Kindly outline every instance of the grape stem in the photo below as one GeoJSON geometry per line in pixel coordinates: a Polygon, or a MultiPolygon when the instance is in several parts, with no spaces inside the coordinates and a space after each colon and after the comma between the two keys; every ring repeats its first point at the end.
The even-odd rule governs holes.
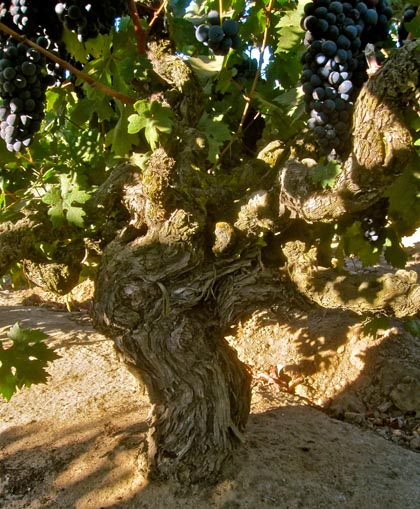
{"type": "MultiPolygon", "coordinates": [[[[260,75],[264,59],[264,55],[267,44],[269,26],[270,26],[269,14],[273,8],[274,0],[271,0],[266,10],[266,22],[260,51],[258,67],[253,80],[249,94],[244,96],[246,101],[239,125],[237,130],[223,150],[220,155],[219,162],[230,149],[235,141],[238,139],[243,130],[244,123],[250,108],[260,75]]],[[[215,171],[216,163],[211,171],[215,171]]]]}
{"type": "Polygon", "coordinates": [[[135,0],[129,0],[128,4],[130,16],[133,22],[135,32],[137,41],[137,51],[139,55],[146,55],[146,32],[141,25],[141,21],[138,13],[135,0]]]}
{"type": "Polygon", "coordinates": [[[134,104],[137,100],[119,92],[97,81],[88,75],[82,72],[64,60],[27,38],[27,37],[16,32],[12,29],[6,26],[4,23],[0,22],[0,30],[16,39],[16,40],[34,48],[46,57],[57,64],[61,67],[69,71],[77,77],[87,83],[92,87],[102,92],[107,95],[115,98],[126,104],[134,104]]]}

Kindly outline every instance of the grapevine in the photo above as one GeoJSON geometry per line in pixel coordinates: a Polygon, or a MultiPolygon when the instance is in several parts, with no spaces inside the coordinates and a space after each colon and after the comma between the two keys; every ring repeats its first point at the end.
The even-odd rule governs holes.
{"type": "Polygon", "coordinates": [[[315,0],[305,5],[302,27],[305,31],[304,43],[307,49],[302,58],[303,68],[301,77],[302,87],[305,97],[305,108],[310,117],[307,125],[315,134],[323,152],[339,154],[345,150],[351,131],[351,120],[354,101],[362,85],[367,79],[367,64],[363,51],[368,43],[372,44],[385,39],[389,30],[389,21],[393,12],[384,0],[366,0],[362,1],[352,0],[315,0]]]}

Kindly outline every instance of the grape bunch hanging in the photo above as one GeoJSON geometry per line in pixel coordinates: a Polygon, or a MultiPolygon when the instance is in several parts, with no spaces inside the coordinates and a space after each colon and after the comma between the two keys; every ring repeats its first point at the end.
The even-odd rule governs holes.
{"type": "MultiPolygon", "coordinates": [[[[52,62],[47,62],[44,56],[35,49],[15,40],[4,33],[0,31],[0,96],[1,100],[0,111],[0,137],[4,140],[9,151],[18,152],[31,143],[34,136],[39,130],[44,114],[47,87],[64,79],[64,73],[52,62]]],[[[51,0],[9,0],[0,3],[0,21],[17,32],[36,42],[40,46],[68,60],[68,56],[62,43],[63,30],[73,31],[81,43],[102,33],[108,33],[114,24],[116,18],[126,14],[128,10],[128,0],[69,0],[62,2],[51,0]]]]}
{"type": "Polygon", "coordinates": [[[0,136],[5,142],[8,150],[18,152],[31,143],[33,135],[39,130],[44,115],[45,93],[48,82],[46,76],[42,73],[46,63],[45,59],[38,51],[22,43],[17,43],[9,38],[2,46],[0,50],[0,79],[2,104],[0,108],[0,136]]]}
{"type": "Polygon", "coordinates": [[[64,2],[55,2],[55,12],[59,20],[62,24],[64,28],[77,34],[79,42],[83,42],[100,34],[104,34],[109,32],[114,24],[116,17],[120,17],[128,13],[128,2],[125,0],[92,1],[88,0],[68,0],[64,2]]]}
{"type": "Polygon", "coordinates": [[[325,154],[332,153],[338,154],[345,150],[351,131],[351,122],[353,105],[358,92],[367,78],[367,63],[363,51],[368,43],[374,44],[385,39],[389,31],[389,21],[393,13],[386,0],[314,0],[305,5],[302,27],[305,31],[304,43],[307,48],[302,58],[304,66],[301,76],[302,88],[305,95],[305,109],[310,115],[308,126],[315,134],[322,150],[325,154]]]}
{"type": "Polygon", "coordinates": [[[241,39],[238,33],[239,31],[239,23],[231,18],[224,18],[222,22],[218,11],[214,10],[208,13],[207,18],[207,23],[200,24],[197,28],[195,33],[196,39],[209,47],[215,55],[227,55],[230,49],[239,49],[241,46],[241,39]]]}

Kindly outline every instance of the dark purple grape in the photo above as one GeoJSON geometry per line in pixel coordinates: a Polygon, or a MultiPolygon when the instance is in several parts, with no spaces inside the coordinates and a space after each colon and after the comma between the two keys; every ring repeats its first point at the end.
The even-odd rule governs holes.
{"type": "Polygon", "coordinates": [[[341,2],[337,1],[333,1],[329,6],[329,11],[337,15],[337,14],[341,14],[343,11],[343,6],[341,2]]]}
{"type": "MultiPolygon", "coordinates": [[[[326,40],[326,41],[322,43],[322,53],[328,57],[330,57],[334,56],[337,50],[337,45],[334,41],[330,40],[326,40]]],[[[320,65],[322,65],[326,62],[322,62],[324,63],[320,65]]]]}
{"type": "Polygon", "coordinates": [[[237,21],[230,19],[225,19],[222,24],[222,28],[227,37],[232,37],[238,33],[239,29],[239,24],[237,21]]]}
{"type": "Polygon", "coordinates": [[[318,18],[317,18],[313,15],[311,15],[307,17],[303,20],[302,27],[304,29],[312,32],[316,30],[318,26],[318,18]]]}
{"type": "Polygon", "coordinates": [[[315,58],[315,61],[317,65],[321,66],[325,64],[327,62],[328,58],[325,54],[321,53],[318,53],[315,58]]]}
{"type": "Polygon", "coordinates": [[[215,25],[220,25],[220,21],[221,23],[219,12],[215,10],[211,10],[207,15],[207,21],[211,24],[209,25],[217,26],[215,25]]]}
{"type": "Polygon", "coordinates": [[[338,92],[341,94],[346,94],[350,93],[353,88],[353,85],[351,81],[349,80],[345,80],[340,84],[338,88],[338,92]]]}
{"type": "Polygon", "coordinates": [[[310,83],[314,88],[319,87],[322,85],[322,79],[316,74],[312,74],[311,78],[310,79],[310,83]]]}
{"type": "Polygon", "coordinates": [[[312,96],[315,100],[319,100],[321,101],[325,99],[325,92],[324,88],[320,86],[315,88],[312,94],[312,96]]]}
{"type": "Polygon", "coordinates": [[[200,24],[197,28],[195,32],[195,36],[198,41],[201,42],[206,42],[209,38],[209,26],[205,24],[200,24]]]}
{"type": "Polygon", "coordinates": [[[316,8],[313,14],[318,18],[320,18],[325,19],[327,15],[328,11],[327,7],[321,6],[316,8]]]}
{"type": "Polygon", "coordinates": [[[368,9],[364,15],[363,14],[363,19],[367,25],[376,25],[378,21],[378,14],[376,10],[374,9],[368,9]]]}
{"type": "Polygon", "coordinates": [[[236,50],[240,49],[242,45],[242,41],[241,37],[237,34],[236,35],[232,37],[232,49],[236,50]]]}
{"type": "Polygon", "coordinates": [[[222,41],[225,35],[221,27],[217,25],[211,25],[209,29],[208,34],[208,38],[209,42],[216,43],[218,43],[222,41]]]}
{"type": "Polygon", "coordinates": [[[336,42],[338,48],[341,48],[346,50],[350,48],[351,44],[351,42],[345,35],[341,34],[340,34],[337,39],[336,42]]]}

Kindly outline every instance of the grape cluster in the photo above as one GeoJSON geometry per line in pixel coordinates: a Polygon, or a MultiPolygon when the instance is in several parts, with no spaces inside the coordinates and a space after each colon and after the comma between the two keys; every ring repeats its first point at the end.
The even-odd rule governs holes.
{"type": "Polygon", "coordinates": [[[412,4],[408,4],[404,7],[403,12],[402,19],[399,25],[398,30],[398,39],[400,46],[407,39],[409,34],[407,29],[405,28],[405,24],[413,20],[416,15],[418,10],[418,6],[410,5],[412,4]]]}
{"type": "Polygon", "coordinates": [[[239,23],[231,18],[224,18],[222,22],[218,11],[212,10],[207,14],[207,23],[201,24],[196,28],[195,36],[198,41],[203,43],[211,49],[215,55],[227,55],[230,49],[239,49],[241,46],[241,39],[238,33],[239,31],[239,23]]]}
{"type": "Polygon", "coordinates": [[[310,116],[308,127],[314,131],[321,148],[326,154],[333,151],[337,154],[345,150],[350,135],[352,110],[358,91],[367,78],[366,68],[367,66],[363,51],[367,43],[375,43],[386,38],[389,30],[389,23],[392,13],[385,0],[314,0],[305,5],[302,27],[305,31],[304,43],[307,48],[302,58],[303,68],[301,76],[302,88],[305,95],[305,107],[310,116]]]}
{"type": "MultiPolygon", "coordinates": [[[[2,101],[0,107],[0,136],[10,151],[19,151],[30,144],[34,135],[39,129],[44,116],[45,94],[47,87],[65,79],[64,71],[53,62],[47,62],[40,52],[22,43],[18,43],[8,36],[0,32],[0,97],[2,101]]],[[[76,33],[79,41],[85,41],[96,36],[100,33],[107,33],[112,27],[116,18],[128,13],[128,0],[69,0],[62,2],[51,0],[7,0],[0,3],[0,21],[19,33],[34,41],[40,46],[68,61],[69,57],[62,42],[63,30],[70,30],[76,33]]]]}
{"type": "Polygon", "coordinates": [[[45,65],[45,59],[38,51],[22,43],[17,43],[11,38],[3,39],[0,54],[0,94],[2,98],[2,104],[0,108],[0,136],[5,142],[8,150],[17,152],[31,143],[34,134],[39,130],[44,114],[45,92],[48,83],[47,78],[43,73],[45,65]]]}
{"type": "Polygon", "coordinates": [[[57,42],[61,40],[62,32],[62,28],[57,21],[57,17],[54,11],[54,2],[48,1],[39,2],[32,0],[8,0],[10,1],[0,3],[0,17],[2,22],[31,39],[35,39],[41,36],[48,38],[48,40],[57,42]]]}
{"type": "Polygon", "coordinates": [[[116,17],[120,17],[128,13],[128,2],[125,0],[104,1],[81,0],[68,0],[64,2],[55,2],[55,13],[65,29],[76,33],[80,43],[92,38],[96,37],[99,33],[103,34],[109,32],[113,26],[116,17]]]}

